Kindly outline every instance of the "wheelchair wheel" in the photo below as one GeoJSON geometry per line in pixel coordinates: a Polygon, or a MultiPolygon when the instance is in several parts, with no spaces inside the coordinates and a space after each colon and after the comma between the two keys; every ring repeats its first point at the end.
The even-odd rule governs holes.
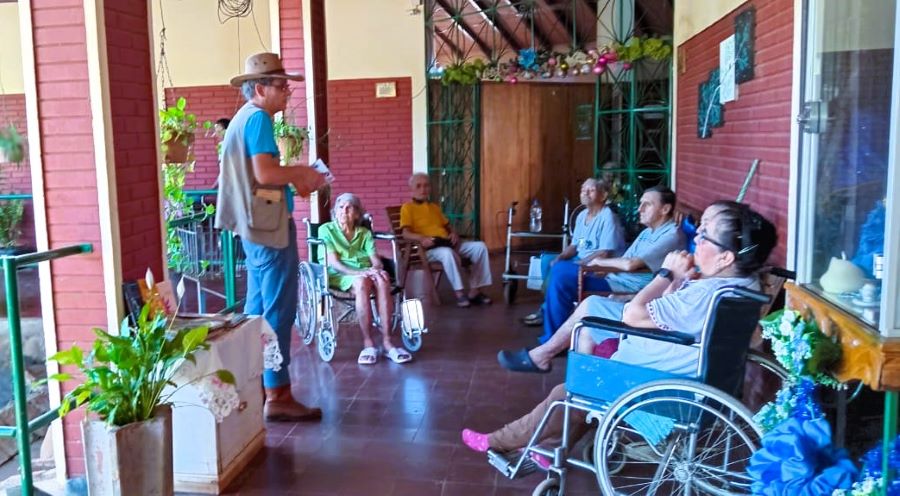
{"type": "Polygon", "coordinates": [[[299,335],[302,339],[305,345],[309,345],[314,339],[317,325],[318,292],[314,273],[311,266],[307,262],[302,262],[299,267],[299,286],[298,303],[296,319],[296,324],[299,330],[299,335]]]}
{"type": "Polygon", "coordinates": [[[333,359],[336,349],[336,336],[334,330],[329,322],[323,322],[319,329],[317,339],[317,349],[320,357],[324,362],[329,362],[333,359]]]}
{"type": "Polygon", "coordinates": [[[780,363],[772,357],[758,350],[750,349],[747,355],[745,373],[741,399],[743,404],[751,411],[756,412],[764,405],[774,400],[776,394],[788,379],[788,373],[780,363]]]}
{"type": "Polygon", "coordinates": [[[546,479],[536,486],[531,496],[560,496],[559,487],[559,481],[553,477],[546,479]]]}
{"type": "Polygon", "coordinates": [[[612,404],[602,420],[595,439],[595,454],[597,477],[603,494],[678,494],[690,487],[700,493],[717,495],[750,494],[751,480],[746,472],[750,457],[759,444],[761,433],[753,421],[749,410],[732,397],[710,386],[686,380],[671,379],[650,382],[630,390],[612,404]],[[622,463],[623,476],[618,476],[612,471],[618,463],[622,463]],[[615,460],[615,452],[624,454],[622,462],[615,460]],[[609,450],[611,443],[617,447],[609,450]]]}
{"type": "Polygon", "coordinates": [[[412,352],[416,352],[420,350],[422,346],[422,335],[421,331],[408,331],[404,329],[401,332],[401,339],[404,346],[408,351],[412,352]]]}
{"type": "MultiPolygon", "coordinates": [[[[518,280],[508,280],[503,283],[503,294],[504,300],[507,305],[511,305],[515,302],[517,294],[518,288],[518,280]]],[[[509,274],[515,274],[514,270],[510,268],[509,274]]]]}

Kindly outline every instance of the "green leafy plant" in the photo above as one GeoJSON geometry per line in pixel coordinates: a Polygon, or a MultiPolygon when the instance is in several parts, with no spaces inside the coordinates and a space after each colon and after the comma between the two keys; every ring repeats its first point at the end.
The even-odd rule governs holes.
{"type": "Polygon", "coordinates": [[[0,161],[6,161],[16,163],[20,163],[24,158],[24,148],[23,139],[14,125],[11,124],[5,129],[0,128],[0,157],[0,161]]]}
{"type": "Polygon", "coordinates": [[[473,85],[478,83],[487,66],[485,62],[479,59],[472,60],[474,61],[455,64],[448,66],[445,70],[441,78],[443,85],[450,85],[454,84],[467,85],[473,85]]]}
{"type": "Polygon", "coordinates": [[[21,230],[20,226],[24,213],[24,202],[21,200],[12,200],[0,202],[0,247],[5,248],[10,248],[16,245],[21,235],[21,230]]]}
{"type": "Polygon", "coordinates": [[[613,44],[612,48],[617,55],[620,61],[632,63],[646,57],[659,61],[671,58],[672,54],[672,46],[667,42],[660,38],[631,36],[624,44],[618,43],[613,44]]]}
{"type": "Polygon", "coordinates": [[[175,106],[167,107],[159,110],[160,133],[163,152],[168,152],[171,145],[177,144],[186,147],[192,143],[197,126],[197,120],[195,115],[186,111],[186,99],[183,97],[179,97],[175,106]]]}
{"type": "MultiPolygon", "coordinates": [[[[185,220],[189,219],[196,223],[202,222],[215,213],[215,205],[209,204],[202,204],[199,212],[193,210],[194,201],[184,190],[187,174],[193,172],[193,164],[167,163],[163,165],[164,191],[164,204],[163,213],[166,224],[166,241],[168,267],[178,272],[185,272],[190,268],[191,262],[188,258],[181,239],[178,235],[178,229],[185,227],[185,220]]],[[[203,271],[209,266],[209,262],[200,260],[201,268],[203,271]]]]}
{"type": "MultiPolygon", "coordinates": [[[[74,408],[86,405],[87,409],[111,426],[121,426],[150,419],[156,406],[167,403],[172,393],[165,393],[165,388],[172,384],[178,368],[185,360],[196,363],[195,353],[208,349],[208,326],[173,330],[173,320],[161,312],[152,313],[150,303],[144,305],[136,323],[132,325],[127,316],[122,322],[118,337],[98,328],[93,329],[96,339],[87,353],[76,345],[49,358],[64,366],[75,366],[84,379],[67,394],[59,409],[60,416],[64,416],[74,408]]],[[[209,374],[225,384],[234,385],[236,380],[231,372],[221,369],[209,374]]],[[[77,380],[71,373],[64,372],[52,375],[49,379],[64,382],[77,380]]]]}
{"type": "Polygon", "coordinates": [[[275,137],[278,142],[284,163],[287,164],[299,157],[302,152],[304,143],[309,139],[309,131],[307,127],[297,126],[286,120],[282,114],[275,121],[273,127],[275,137]]]}

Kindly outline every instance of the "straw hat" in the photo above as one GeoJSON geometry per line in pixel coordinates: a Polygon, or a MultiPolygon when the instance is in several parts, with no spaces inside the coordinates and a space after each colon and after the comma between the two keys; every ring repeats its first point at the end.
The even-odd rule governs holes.
{"type": "Polygon", "coordinates": [[[231,86],[238,87],[244,82],[250,80],[266,78],[280,78],[298,81],[304,81],[304,75],[297,73],[286,73],[281,60],[277,54],[273,53],[258,53],[248,57],[245,63],[245,73],[235,77],[230,80],[231,86]]]}

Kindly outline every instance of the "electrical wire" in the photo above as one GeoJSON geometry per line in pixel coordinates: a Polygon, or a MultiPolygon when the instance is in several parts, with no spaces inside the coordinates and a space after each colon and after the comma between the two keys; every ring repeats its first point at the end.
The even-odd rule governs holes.
{"type": "Polygon", "coordinates": [[[224,23],[230,19],[235,18],[246,17],[250,15],[252,11],[252,0],[218,0],[217,12],[220,23],[224,23]]]}

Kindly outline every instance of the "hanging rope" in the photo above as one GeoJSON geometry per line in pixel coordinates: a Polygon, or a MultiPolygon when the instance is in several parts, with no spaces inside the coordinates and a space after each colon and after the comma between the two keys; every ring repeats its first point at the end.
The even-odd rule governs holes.
{"type": "Polygon", "coordinates": [[[162,91],[160,95],[162,108],[167,108],[166,95],[166,84],[168,81],[168,87],[174,87],[169,68],[166,52],[166,28],[164,19],[163,4],[163,0],[159,0],[159,6],[160,18],[162,27],[160,31],[160,52],[156,72],[157,79],[162,91]]]}

